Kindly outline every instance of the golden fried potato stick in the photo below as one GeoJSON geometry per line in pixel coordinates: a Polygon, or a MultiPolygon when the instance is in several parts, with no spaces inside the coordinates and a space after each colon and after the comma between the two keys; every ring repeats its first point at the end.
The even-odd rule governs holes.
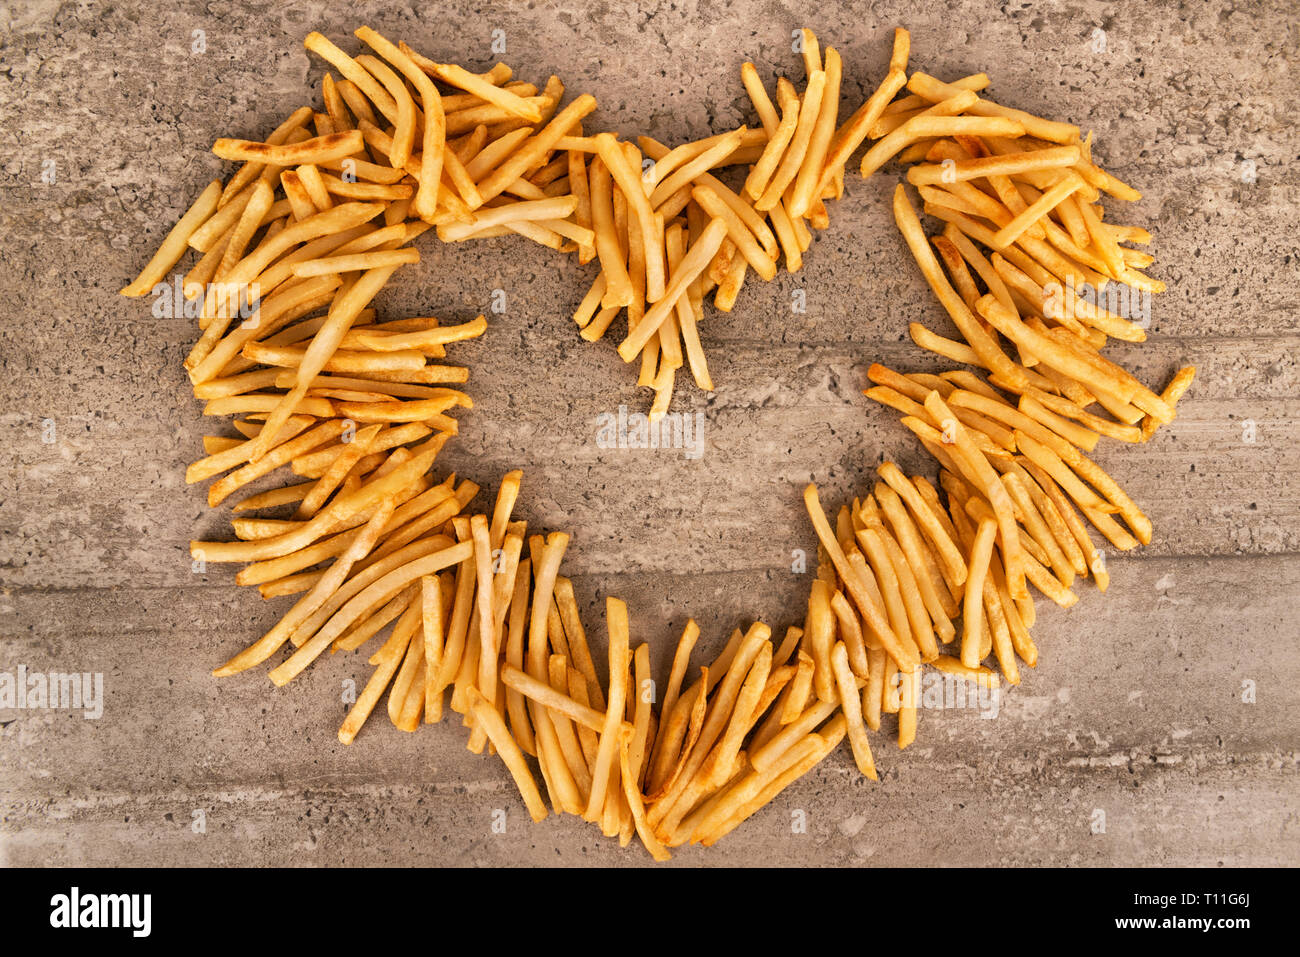
{"type": "Polygon", "coordinates": [[[507,663],[502,665],[500,675],[506,687],[515,691],[549,710],[562,715],[581,726],[597,732],[603,732],[607,714],[582,704],[548,684],[526,673],[513,665],[507,663]]]}
{"type": "Polygon", "coordinates": [[[1100,434],[1065,418],[1057,415],[1042,404],[1030,394],[1023,395],[1018,405],[1019,409],[1027,415],[1047,428],[1053,433],[1086,452],[1092,452],[1100,438],[1100,434]]]}
{"type": "Polygon", "coordinates": [[[968,109],[978,98],[972,91],[960,91],[951,98],[941,101],[922,113],[910,119],[881,139],[864,154],[860,164],[860,173],[865,179],[908,146],[935,137],[966,135],[998,135],[1017,136],[1023,132],[1023,127],[1011,120],[957,115],[968,109]]]}
{"type": "Polygon", "coordinates": [[[866,647],[857,614],[841,591],[836,591],[831,597],[831,609],[835,616],[839,634],[846,647],[854,674],[865,676],[869,669],[866,647]]]}
{"type": "MultiPolygon", "coordinates": [[[[247,186],[264,174],[266,170],[265,163],[249,162],[239,169],[226,184],[217,205],[217,210],[224,210],[227,205],[245,190],[247,186]]],[[[311,107],[303,106],[294,111],[279,127],[266,137],[265,142],[271,145],[279,145],[285,143],[292,134],[299,133],[306,135],[302,128],[313,117],[314,112],[311,107]]],[[[194,246],[202,251],[207,247],[194,246]]]]}
{"type": "MultiPolygon", "coordinates": [[[[1010,684],[1018,686],[1020,679],[1015,648],[1018,640],[1012,633],[1012,620],[1019,618],[1014,601],[1005,590],[1005,576],[1001,573],[996,557],[991,560],[983,591],[985,612],[991,635],[992,650],[996,656],[1000,667],[1010,684]]],[[[1017,622],[1018,627],[1023,628],[1022,624],[1017,622]]],[[[1037,652],[1028,652],[1032,656],[1037,652]]]]}
{"type": "Polygon", "coordinates": [[[628,269],[627,253],[623,250],[615,214],[613,181],[608,169],[600,157],[596,155],[589,166],[589,182],[595,250],[601,266],[605,287],[598,304],[605,309],[616,309],[634,304],[635,293],[628,269]]]}
{"type": "Polygon", "coordinates": [[[994,234],[994,249],[1003,250],[1014,242],[1034,224],[1068,199],[1085,185],[1083,179],[1071,170],[1061,180],[1041,194],[1039,198],[1016,215],[994,234]]]}
{"type": "MultiPolygon", "coordinates": [[[[442,177],[446,131],[445,117],[440,95],[432,82],[411,57],[372,29],[364,26],[355,31],[356,35],[397,68],[420,94],[423,119],[423,135],[419,184],[414,201],[415,214],[427,222],[433,219],[437,205],[438,187],[442,177]]],[[[398,162],[390,156],[393,165],[399,169],[405,166],[406,160],[398,162]]]]}
{"type": "Polygon", "coordinates": [[[542,114],[536,106],[520,96],[454,64],[436,64],[433,68],[435,75],[449,85],[467,91],[482,100],[495,105],[509,113],[533,124],[542,122],[542,114]]]}
{"type": "MultiPolygon", "coordinates": [[[[661,752],[669,730],[669,716],[673,715],[679,698],[682,683],[689,668],[691,654],[700,634],[699,628],[694,619],[688,619],[676,647],[660,710],[661,719],[656,738],[650,751],[651,764],[655,765],[663,756],[661,752]]],[[[656,775],[652,773],[651,780],[657,785],[656,775]]]]}
{"type": "Polygon", "coordinates": [[[634,213],[639,229],[645,263],[645,298],[650,302],[656,302],[663,297],[665,286],[664,251],[661,237],[656,236],[654,214],[650,201],[645,192],[639,166],[630,162],[628,155],[613,134],[601,133],[596,138],[600,157],[628,203],[630,213],[634,213]]]}
{"type": "MultiPolygon", "coordinates": [[[[405,660],[405,646],[386,650],[363,690],[350,710],[338,732],[339,741],[346,745],[350,745],[378,702],[379,698],[388,687],[398,669],[405,660]]],[[[408,642],[411,636],[407,635],[408,642]]]]}
{"type": "Polygon", "coordinates": [[[655,186],[649,198],[650,207],[657,210],[663,207],[667,200],[681,189],[695,182],[705,173],[719,164],[738,149],[749,130],[744,125],[734,130],[715,138],[715,142],[705,150],[687,160],[678,168],[668,173],[661,173],[660,166],[666,166],[671,162],[672,152],[659,159],[648,153],[655,162],[655,174],[664,176],[655,186]]]}
{"type": "Polygon", "coordinates": [[[421,614],[420,631],[425,661],[425,680],[423,688],[425,723],[436,723],[442,719],[442,698],[436,686],[437,677],[440,670],[445,636],[445,622],[442,578],[437,574],[429,574],[420,579],[420,604],[421,614]]]}
{"type": "MultiPolygon", "coordinates": [[[[420,726],[423,709],[426,665],[423,654],[419,652],[419,642],[412,640],[407,653],[413,653],[416,664],[412,681],[406,685],[404,697],[397,716],[392,722],[398,729],[408,733],[414,732],[420,726]],[[411,647],[417,650],[411,652],[411,647]]],[[[390,691],[390,701],[394,692],[390,691]]]]}
{"type": "Polygon", "coordinates": [[[768,138],[773,136],[779,124],[776,110],[767,94],[766,90],[753,62],[745,62],[741,68],[741,76],[742,84],[748,94],[768,138]]]}
{"type": "Polygon", "coordinates": [[[216,212],[221,190],[221,180],[213,180],[205,189],[167,235],[155,254],[137,277],[119,292],[122,296],[139,297],[150,292],[179,261],[184,254],[191,236],[216,212]]]}
{"type": "Polygon", "coordinates": [[[919,669],[909,675],[900,673],[897,677],[900,685],[900,704],[898,712],[898,745],[900,750],[905,749],[915,740],[918,716],[918,707],[921,695],[920,686],[921,675],[919,669]]]}
{"type": "Polygon", "coordinates": [[[584,677],[587,683],[588,695],[597,708],[604,708],[604,697],[582,623],[571,580],[558,574],[555,579],[554,596],[569,649],[571,662],[584,677]]]}
{"type": "MultiPolygon", "coordinates": [[[[580,801],[584,802],[588,799],[592,783],[589,767],[573,724],[567,717],[552,712],[548,716],[553,727],[561,755],[575,783],[580,801]]],[[[551,654],[548,666],[550,685],[563,693],[568,691],[568,670],[565,655],[551,654]]]]}
{"type": "Polygon", "coordinates": [[[726,676],[737,653],[745,642],[747,634],[739,628],[735,628],[731,634],[727,643],[711,663],[709,667],[710,673],[709,683],[706,685],[707,693],[711,693],[716,685],[726,676]]]}
{"type": "Polygon", "coordinates": [[[293,264],[290,271],[295,277],[302,278],[321,276],[420,262],[419,250],[412,248],[374,251],[329,257],[293,264]]]}
{"type": "Polygon", "coordinates": [[[866,723],[870,730],[878,731],[880,727],[883,700],[885,691],[885,675],[887,668],[886,662],[889,660],[882,649],[869,649],[868,654],[870,666],[870,673],[866,685],[863,689],[861,705],[866,723]]]}
{"type": "Polygon", "coordinates": [[[445,242],[452,242],[471,237],[488,228],[499,225],[512,225],[523,222],[562,220],[573,214],[577,206],[577,198],[573,196],[562,196],[482,208],[476,213],[472,223],[450,223],[438,227],[438,237],[445,242]]]}
{"type": "Polygon", "coordinates": [[[503,135],[490,142],[471,159],[467,160],[465,164],[467,174],[477,183],[483,179],[513,153],[531,133],[530,128],[522,128],[503,135]]]}
{"type": "Polygon", "coordinates": [[[258,162],[269,165],[285,167],[301,165],[307,163],[319,164],[333,160],[340,160],[359,152],[365,144],[360,131],[351,130],[307,139],[297,143],[286,143],[278,145],[244,140],[220,138],[214,144],[211,151],[221,159],[248,162],[258,162]]]}
{"type": "Polygon", "coordinates": [[[634,698],[632,703],[633,736],[631,752],[632,763],[635,773],[634,782],[639,786],[645,775],[648,763],[648,749],[654,716],[653,706],[656,699],[656,686],[651,677],[649,643],[643,642],[633,655],[634,698]]]}
{"type": "Polygon", "coordinates": [[[1028,152],[986,156],[955,161],[946,165],[940,164],[919,165],[911,167],[907,174],[908,181],[916,186],[960,182],[996,175],[1011,176],[1027,172],[1073,166],[1078,161],[1081,154],[1077,145],[1051,147],[1028,152]]]}
{"type": "Polygon", "coordinates": [[[398,111],[396,102],[380,83],[355,60],[318,32],[312,31],[304,40],[304,47],[334,65],[346,79],[339,83],[339,91],[359,119],[374,122],[374,113],[369,108],[371,104],[392,122],[396,122],[398,111]]]}
{"type": "Polygon", "coordinates": [[[599,821],[608,796],[607,789],[613,765],[614,754],[619,745],[619,736],[627,700],[627,686],[629,655],[628,619],[626,605],[619,599],[607,597],[606,612],[609,637],[609,672],[610,676],[608,705],[602,728],[597,760],[592,770],[593,786],[583,817],[590,822],[599,821]]]}
{"type": "MultiPolygon", "coordinates": [[[[726,201],[714,190],[704,185],[693,187],[691,197],[711,219],[723,221],[726,225],[728,237],[734,242],[748,264],[766,281],[773,279],[776,273],[776,264],[771,254],[759,242],[746,223],[726,201]]],[[[776,241],[773,236],[771,242],[774,250],[776,241]]]]}
{"type": "MultiPolygon", "coordinates": [[[[758,771],[764,771],[792,745],[837,711],[841,705],[838,692],[832,701],[814,701],[775,729],[767,741],[750,741],[749,763],[758,771]]],[[[810,669],[812,659],[806,656],[799,660],[809,662],[810,669]]],[[[879,655],[885,655],[882,649],[879,655]]]]}
{"type": "Polygon", "coordinates": [[[314,210],[324,210],[332,207],[333,201],[330,197],[323,177],[318,166],[308,163],[298,167],[296,172],[302,185],[307,192],[314,210]]]}
{"type": "Polygon", "coordinates": [[[665,861],[670,859],[671,855],[655,836],[647,821],[643,797],[637,785],[631,755],[631,735],[620,734],[619,749],[619,769],[624,797],[630,809],[637,833],[646,849],[656,861],[665,861]]]}
{"type": "Polygon", "coordinates": [[[531,577],[531,559],[525,558],[520,563],[516,573],[514,589],[508,616],[509,623],[502,677],[506,687],[506,705],[511,727],[522,749],[530,755],[536,755],[536,742],[524,696],[504,680],[504,668],[508,667],[521,674],[524,663],[524,636],[529,616],[528,606],[531,577]]]}
{"type": "MultiPolygon", "coordinates": [[[[394,640],[400,640],[406,649],[403,661],[394,680],[388,696],[387,709],[390,720],[398,729],[407,730],[403,725],[403,718],[409,694],[413,688],[417,688],[422,705],[425,680],[420,670],[424,663],[422,642],[415,639],[420,626],[422,610],[417,590],[409,588],[400,594],[393,604],[400,604],[402,609],[393,633],[394,640]]],[[[348,642],[349,649],[357,643],[348,642]]]]}
{"type": "MultiPolygon", "coordinates": [[[[1196,373],[1196,366],[1187,366],[1178,370],[1161,394],[1161,399],[1172,409],[1190,387],[1196,373]]],[[[1158,419],[1149,414],[1142,420],[1141,431],[1141,441],[1146,442],[1153,436],[1160,423],[1158,419]]]]}
{"type": "Polygon", "coordinates": [[[970,575],[966,584],[963,614],[963,634],[961,648],[961,658],[963,665],[969,668],[978,667],[981,657],[980,653],[985,625],[983,607],[984,587],[995,540],[999,527],[995,519],[980,522],[971,553],[970,564],[970,575]]]}
{"type": "Polygon", "coordinates": [[[473,559],[471,530],[468,519],[462,515],[450,520],[458,543],[471,546],[469,556],[460,562],[455,570],[455,579],[441,669],[436,682],[436,694],[441,694],[448,686],[458,686],[459,696],[454,687],[452,705],[460,713],[465,713],[464,694],[465,681],[460,680],[472,656],[471,647],[477,640],[472,613],[476,591],[477,565],[473,559]]]}
{"type": "Polygon", "coordinates": [[[1125,442],[1134,443],[1141,441],[1142,430],[1137,426],[1128,425],[1098,416],[1085,410],[1082,406],[1065,396],[1051,394],[1039,389],[1031,389],[1023,393],[1045,408],[1060,416],[1076,421],[1092,432],[1125,442]]]}
{"type": "Polygon", "coordinates": [[[674,789],[693,753],[703,729],[708,708],[707,685],[709,678],[709,668],[702,666],[700,679],[680,697],[672,713],[667,719],[671,723],[665,742],[665,749],[662,755],[656,755],[652,776],[651,789],[646,798],[648,802],[657,802],[674,789]]]}
{"type": "Polygon", "coordinates": [[[802,54],[805,71],[809,75],[822,68],[822,63],[818,39],[812,30],[805,27],[800,29],[800,45],[799,49],[802,54]]]}
{"type": "Polygon", "coordinates": [[[322,98],[326,112],[329,116],[331,123],[336,131],[345,131],[355,128],[355,122],[340,92],[332,74],[327,71],[322,77],[322,98]]]}
{"type": "Polygon", "coordinates": [[[860,695],[855,677],[850,669],[844,642],[836,642],[831,654],[831,665],[842,711],[846,722],[847,731],[857,767],[862,774],[872,780],[878,779],[862,715],[860,695]]]}
{"type": "Polygon", "coordinates": [[[479,689],[490,703],[495,704],[497,680],[497,658],[500,650],[497,646],[494,606],[493,579],[493,549],[491,543],[487,517],[480,514],[471,516],[470,523],[476,571],[476,599],[475,606],[478,613],[479,635],[481,646],[477,679],[479,689]]]}
{"type": "Polygon", "coordinates": [[[830,651],[835,638],[836,624],[831,605],[831,587],[825,581],[815,580],[810,587],[805,633],[807,637],[808,650],[814,662],[813,685],[817,695],[823,702],[835,699],[833,679],[830,666],[830,651]]]}
{"type": "Polygon", "coordinates": [[[494,707],[476,688],[470,687],[467,692],[470,707],[479,727],[483,728],[513,777],[534,822],[544,819],[547,815],[547,809],[517,742],[512,737],[504,721],[494,707]]]}
{"type": "MultiPolygon", "coordinates": [[[[696,385],[704,391],[714,391],[698,330],[696,305],[692,293],[697,283],[693,281],[687,288],[686,294],[678,298],[676,305],[676,324],[680,330],[682,338],[682,347],[696,385]]],[[[666,264],[670,274],[676,271],[685,252],[686,232],[681,223],[675,222],[665,233],[666,264]]],[[[661,328],[661,332],[667,329],[667,322],[661,328]]]]}
{"type": "Polygon", "coordinates": [[[534,535],[530,540],[534,589],[529,624],[525,671],[540,682],[547,673],[548,649],[548,621],[553,601],[554,587],[559,566],[569,541],[568,533],[554,532],[548,536],[534,535]]]}

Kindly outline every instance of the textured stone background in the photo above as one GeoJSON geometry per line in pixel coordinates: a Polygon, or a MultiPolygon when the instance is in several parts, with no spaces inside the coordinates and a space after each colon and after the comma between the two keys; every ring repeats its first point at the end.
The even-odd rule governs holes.
{"type": "MultiPolygon", "coordinates": [[[[1156,300],[1150,341],[1112,353],[1156,387],[1187,361],[1201,370],[1175,424],[1142,449],[1105,442],[1097,455],[1155,521],[1156,540],[1140,554],[1115,559],[1109,595],[1088,587],[1069,613],[1040,601],[1039,664],[991,722],[963,712],[923,713],[918,741],[906,754],[877,736],[881,783],[864,782],[841,752],[716,848],[680,852],[677,862],[743,864],[1294,864],[1300,861],[1297,758],[1300,584],[1300,309],[1297,305],[1297,15],[1293,3],[897,3],[486,3],[451,0],[415,12],[368,13],[363,21],[436,57],[487,68],[495,29],[518,76],[541,82],[552,72],[600,100],[599,125],[676,142],[751,121],[737,71],[744,59],[802,81],[790,31],[807,24],[845,56],[844,108],[851,111],[882,76],[894,25],[912,29],[914,66],[943,77],[988,71],[995,99],[1095,130],[1099,161],[1147,194],[1133,209],[1107,204],[1115,221],[1149,225],[1166,294],[1156,300]],[[808,833],[790,833],[794,809],[807,812],[808,833]],[[1256,682],[1258,703],[1241,703],[1245,680],[1256,682]],[[1106,834],[1090,833],[1095,810],[1106,812],[1106,834]]],[[[87,864],[644,864],[571,817],[530,825],[502,765],[463,750],[464,730],[450,722],[405,736],[377,717],[350,749],[337,744],[340,680],[369,673],[364,661],[337,655],[278,691],[258,672],[217,683],[208,669],[262,633],[280,609],[234,587],[229,566],[191,574],[187,540],[227,533],[226,517],[181,478],[208,430],[179,365],[195,334],[190,320],[153,320],[145,303],[116,296],[200,187],[226,169],[206,151],[218,135],[259,137],[308,97],[317,102],[321,69],[300,46],[313,28],[352,48],[361,11],[320,3],[22,3],[0,6],[0,669],[103,671],[107,701],[101,721],[61,712],[0,712],[0,862],[87,864]],[[509,811],[506,834],[490,833],[493,808],[509,811]],[[206,53],[192,53],[192,30],[205,31],[206,53]],[[206,834],[189,827],[196,809],[206,811],[206,834]]],[[[938,368],[905,338],[909,318],[946,326],[887,215],[894,166],[864,184],[854,177],[799,274],[747,287],[731,315],[713,314],[702,328],[718,392],[680,388],[675,408],[708,416],[704,457],[598,449],[597,414],[649,402],[607,344],[582,343],[568,319],[592,271],[521,240],[423,247],[426,262],[382,293],[382,312],[471,318],[504,288],[509,308],[481,341],[459,348],[476,402],[445,462],[495,492],[495,476],[514,466],[527,473],[520,510],[531,526],[575,533],[567,560],[599,649],[605,594],[629,601],[636,640],[652,639],[661,670],[687,614],[701,622],[704,652],[756,616],[781,630],[802,615],[807,576],[790,574],[791,549],[813,546],[798,494],[811,477],[831,500],[860,487],[883,457],[931,472],[924,454],[889,414],[860,396],[869,363],[938,368]],[[806,290],[808,313],[790,313],[795,289],[806,290]]]]}

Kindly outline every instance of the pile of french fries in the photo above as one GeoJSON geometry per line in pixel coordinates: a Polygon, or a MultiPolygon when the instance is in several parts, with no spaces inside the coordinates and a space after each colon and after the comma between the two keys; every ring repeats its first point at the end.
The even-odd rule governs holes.
{"type": "Polygon", "coordinates": [[[1037,617],[1029,585],[1063,608],[1075,604],[1074,580],[1091,576],[1102,592],[1110,583],[1104,553],[1092,540],[1085,519],[1119,552],[1151,542],[1152,523],[1120,486],[1089,456],[1103,436],[1131,443],[1145,442],[1175,415],[1176,404],[1194,380],[1194,366],[1179,370],[1159,395],[1100,353],[1109,338],[1143,342],[1144,325],[1102,307],[1096,295],[1113,283],[1128,287],[1115,301],[1132,303],[1165,287],[1142,272],[1153,257],[1121,244],[1151,240],[1146,229],[1105,223],[1099,193],[1134,202],[1141,194],[1092,163],[1091,144],[1076,127],[1007,108],[977,95],[990,81],[981,73],[946,84],[922,72],[906,73],[908,42],[900,30],[888,76],[863,116],[874,145],[863,155],[859,172],[867,178],[893,158],[909,166],[906,179],[920,192],[926,213],[945,223],[941,234],[928,239],[903,184],[894,189],[894,218],[923,275],[964,341],[947,338],[914,321],[909,330],[916,345],[970,369],[906,375],[874,363],[866,396],[893,409],[940,465],[939,487],[884,462],[874,489],[840,509],[833,529],[811,484],[804,501],[819,539],[820,568],[810,591],[804,641],[820,699],[839,699],[857,766],[866,775],[876,775],[865,729],[879,730],[881,712],[897,712],[900,749],[915,740],[923,665],[989,688],[999,688],[998,673],[983,663],[992,656],[1007,683],[1020,683],[1017,660],[1034,667],[1038,654],[1029,632],[1037,617]]]}
{"type": "Polygon", "coordinates": [[[815,230],[829,225],[824,200],[842,195],[844,164],[869,131],[857,116],[836,131],[842,66],[838,52],[828,47],[823,58],[816,35],[804,28],[800,39],[807,82],[801,95],[785,77],[777,82],[779,114],[753,64],[745,63],[740,74],[762,128],[741,128],[671,148],[643,135],[636,144],[617,144],[611,134],[564,138],[559,145],[569,149],[568,182],[580,199],[577,216],[594,229],[595,244],[576,249],[581,263],[598,257],[601,269],[573,316],[585,340],[600,340],[616,317],[626,308],[627,335],[617,348],[625,362],[640,360],[638,384],[656,391],[648,418],[654,423],[668,411],[677,373],[685,361],[698,388],[709,392],[714,388],[698,333],[705,296],[712,292],[715,308],[730,312],[749,272],[772,281],[783,255],[788,272],[799,271],[815,230]],[[711,172],[732,166],[749,166],[741,190],[733,190],[711,172]],[[584,171],[584,155],[593,154],[584,171]]]}
{"type": "Polygon", "coordinates": [[[235,580],[271,597],[300,596],[272,628],[214,672],[233,676],[290,649],[269,676],[283,686],[327,651],[357,651],[391,628],[368,662],[374,669],[338,732],[349,745],[386,693],[390,721],[407,732],[442,719],[445,705],[461,716],[474,753],[494,752],[506,763],[534,820],[553,810],[583,817],[626,846],[635,833],[656,860],[681,844],[716,842],[848,740],[859,771],[877,777],[867,733],[896,712],[900,748],[915,740],[923,665],[995,690],[1037,660],[1031,585],[1063,607],[1075,603],[1074,580],[1090,576],[1105,591],[1109,574],[1084,518],[1120,551],[1151,541],[1151,521],[1088,456],[1102,436],[1140,443],[1170,420],[1195,371],[1183,368],[1159,395],[1099,354],[1109,337],[1142,342],[1143,328],[1078,294],[1114,283],[1151,293],[1163,287],[1143,273],[1152,257],[1122,244],[1150,240],[1145,230],[1105,223],[1098,192],[1131,201],[1140,195],[1094,164],[1079,129],[982,100],[983,73],[948,83],[908,69],[910,35],[898,29],[885,81],[841,124],[841,57],[803,30],[804,90],[780,77],[774,104],[752,63],[740,71],[759,123],[670,148],[643,136],[635,144],[581,128],[597,101],[583,94],[561,109],[564,85],[553,75],[540,91],[501,64],[481,74],[431,60],[364,27],[355,32],[373,53],[350,56],[316,32],[304,44],[338,71],[322,79],[323,112],[304,105],[261,142],[218,139],[215,155],[243,164],[226,183],[210,183],[124,295],[153,293],[190,248],[198,257],[183,279],[184,296],[197,306],[199,339],[184,363],[207,415],[235,415],[234,436],[209,436],[186,481],[208,481],[210,506],[284,467],[306,481],[244,496],[233,505],[235,542],[192,542],[195,561],[244,563],[235,580]],[[873,364],[867,396],[894,409],[941,466],[937,485],[884,462],[876,486],[828,519],[814,484],[804,491],[821,555],[804,622],[776,644],[762,622],[734,632],[722,652],[688,684],[698,626],[686,623],[660,700],[644,642],[632,650],[624,602],[607,598],[608,672],[602,684],[569,579],[560,574],[568,533],[532,534],[513,516],[523,473],[505,474],[491,513],[470,512],[477,484],[428,476],[457,422],[448,412],[470,405],[467,367],[442,364],[449,346],[484,334],[484,317],[447,326],[434,317],[378,321],[374,299],[400,267],[420,261],[412,242],[432,227],[443,243],[517,234],[601,268],[573,316],[584,339],[598,341],[625,312],[621,358],[640,362],[639,384],[654,389],[651,421],[665,415],[684,364],[701,390],[713,389],[699,334],[705,295],[729,311],[750,270],[763,279],[800,268],[814,230],[828,226],[825,200],[842,196],[846,162],[870,138],[859,168],[865,178],[896,157],[944,232],[928,241],[903,184],[894,194],[895,222],[964,343],[911,324],[915,343],[972,370],[904,374],[873,364]],[[740,188],[727,187],[713,171],[747,166],[740,188]],[[255,514],[293,506],[289,518],[255,514]]]}
{"type": "Polygon", "coordinates": [[[919,71],[907,77],[892,70],[885,86],[912,92],[886,107],[868,132],[879,139],[862,158],[860,169],[865,178],[894,156],[910,166],[906,178],[920,192],[925,213],[945,223],[942,234],[928,240],[904,185],[895,187],[894,218],[925,278],[964,341],[948,339],[915,322],[909,328],[917,345],[955,362],[987,370],[991,385],[1051,415],[1050,423],[1063,417],[1078,424],[1066,436],[1083,444],[1103,435],[1128,442],[1147,441],[1159,426],[1173,421],[1176,402],[1190,385],[1195,369],[1181,369],[1160,395],[1099,353],[1111,337],[1134,343],[1146,340],[1144,324],[1102,307],[1101,293],[1121,304],[1137,303],[1140,295],[1163,291],[1165,285],[1141,272],[1154,258],[1122,244],[1150,242],[1147,230],[1105,222],[1100,193],[1134,202],[1142,194],[1097,166],[1091,159],[1091,134],[1084,140],[1078,127],[1010,109],[976,95],[989,81],[982,73],[947,84],[919,71]],[[1096,404],[1107,416],[1087,411],[1096,404]]]}

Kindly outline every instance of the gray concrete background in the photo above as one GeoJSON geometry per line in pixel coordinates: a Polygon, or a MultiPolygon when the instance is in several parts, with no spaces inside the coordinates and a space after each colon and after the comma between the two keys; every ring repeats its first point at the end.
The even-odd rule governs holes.
{"type": "MultiPolygon", "coordinates": [[[[847,753],[837,754],[713,850],[683,849],[677,863],[766,865],[1293,864],[1300,862],[1297,757],[1300,584],[1300,309],[1297,305],[1296,9],[1289,3],[909,3],[435,4],[413,14],[311,3],[5,4],[0,19],[0,669],[103,671],[107,701],[100,721],[56,711],[0,711],[0,862],[15,864],[647,864],[570,817],[530,824],[501,763],[465,751],[463,729],[449,722],[406,736],[377,717],[349,749],[337,744],[341,680],[369,674],[363,660],[334,656],[282,690],[257,673],[217,682],[208,670],[264,631],[281,608],[235,586],[230,566],[192,575],[187,540],[227,534],[227,517],[182,477],[209,431],[179,364],[195,335],[191,321],[151,319],[147,303],[116,296],[200,187],[225,169],[207,150],[217,136],[258,137],[318,90],[322,68],[300,46],[312,28],[355,50],[350,32],[363,21],[432,55],[486,68],[495,29],[518,76],[540,83],[552,72],[600,101],[599,126],[674,142],[751,121],[737,71],[744,59],[802,81],[790,31],[807,24],[845,57],[845,110],[882,78],[894,25],[913,31],[913,66],[944,77],[986,70],[994,99],[1095,130],[1099,161],[1146,193],[1133,207],[1107,203],[1113,221],[1148,225],[1166,294],[1156,299],[1150,341],[1111,352],[1155,387],[1187,361],[1201,370],[1176,422],[1143,448],[1102,443],[1097,456],[1155,521],[1153,545],[1114,561],[1107,596],[1086,585],[1068,613],[1039,601],[1039,663],[991,722],[968,712],[923,712],[917,743],[905,753],[875,737],[881,783],[862,781],[847,753]],[[506,834],[491,833],[493,809],[508,810],[506,834]],[[806,812],[808,833],[791,833],[794,810],[806,812]]],[[[932,473],[930,461],[891,416],[859,395],[872,360],[911,370],[941,367],[905,338],[908,319],[946,326],[890,220],[887,201],[899,171],[891,165],[866,184],[852,176],[799,274],[747,285],[731,315],[713,313],[701,329],[718,392],[679,388],[675,409],[706,413],[708,448],[702,458],[597,448],[596,415],[649,402],[607,344],[581,342],[568,318],[592,271],[522,240],[422,247],[426,260],[381,295],[382,312],[472,318],[501,287],[509,307],[481,341],[459,348],[476,402],[444,462],[493,491],[504,469],[526,470],[519,511],[532,526],[573,532],[567,563],[599,649],[605,594],[629,601],[635,640],[651,640],[661,671],[687,614],[700,621],[705,652],[754,617],[782,629],[802,615],[808,577],[790,573],[790,550],[814,545],[798,496],[811,477],[832,501],[862,485],[882,458],[932,473]],[[807,292],[807,314],[788,308],[795,289],[807,292]]]]}

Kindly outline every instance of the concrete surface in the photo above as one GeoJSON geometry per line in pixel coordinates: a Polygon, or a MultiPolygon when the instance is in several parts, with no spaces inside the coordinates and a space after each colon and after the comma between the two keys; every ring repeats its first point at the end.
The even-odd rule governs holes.
{"type": "MultiPolygon", "coordinates": [[[[922,713],[918,742],[905,753],[877,737],[881,783],[864,782],[841,752],[714,849],[681,851],[677,863],[751,865],[1298,864],[1297,718],[1300,714],[1300,387],[1296,233],[1297,15],[1292,3],[871,3],[494,4],[457,0],[366,21],[434,56],[487,67],[496,30],[518,75],[541,83],[551,71],[600,100],[599,125],[674,142],[748,122],[739,64],[802,78],[790,32],[807,24],[845,56],[845,109],[881,78],[894,25],[913,30],[913,66],[944,77],[988,71],[995,99],[1095,130],[1099,161],[1147,194],[1132,208],[1106,204],[1115,221],[1148,225],[1167,294],[1156,299],[1150,341],[1112,353],[1155,386],[1186,361],[1201,369],[1176,423],[1141,449],[1105,442],[1097,456],[1155,521],[1153,546],[1112,562],[1113,589],[1063,612],[1040,601],[1038,666],[990,721],[969,712],[922,713]]],[[[450,722],[409,736],[376,719],[349,749],[336,742],[342,680],[368,674],[364,661],[336,656],[281,690],[256,673],[217,683],[208,670],[264,631],[280,609],[235,586],[229,566],[192,574],[187,540],[226,533],[228,518],[181,478],[208,430],[179,365],[195,334],[190,321],[152,319],[146,303],[116,296],[199,188],[224,167],[206,151],[217,136],[259,136],[318,89],[322,68],[302,51],[301,37],[316,28],[352,50],[353,13],[313,3],[7,4],[0,12],[0,399],[0,670],[102,672],[105,711],[97,721],[64,711],[0,710],[0,861],[11,864],[648,864],[570,817],[531,825],[500,762],[470,755],[450,722]],[[491,829],[495,809],[507,810],[505,834],[491,829]]],[[[488,487],[511,466],[527,474],[519,510],[532,526],[572,531],[568,561],[599,649],[606,593],[630,602],[635,639],[652,639],[660,670],[687,614],[701,622],[703,652],[756,616],[782,630],[802,615],[808,576],[791,574],[791,550],[813,546],[798,494],[811,477],[832,501],[862,484],[883,456],[931,472],[924,454],[891,416],[859,395],[872,360],[916,370],[940,367],[905,339],[908,319],[946,324],[889,220],[893,166],[866,184],[851,177],[800,274],[746,287],[731,315],[713,314],[701,329],[718,392],[680,388],[675,409],[706,413],[706,454],[599,449],[596,416],[649,404],[609,346],[582,343],[568,319],[592,271],[518,239],[446,247],[424,240],[425,264],[402,275],[380,300],[384,313],[472,317],[502,288],[509,307],[481,341],[460,348],[476,402],[444,462],[488,487]],[[788,308],[802,288],[808,312],[788,308]]]]}

